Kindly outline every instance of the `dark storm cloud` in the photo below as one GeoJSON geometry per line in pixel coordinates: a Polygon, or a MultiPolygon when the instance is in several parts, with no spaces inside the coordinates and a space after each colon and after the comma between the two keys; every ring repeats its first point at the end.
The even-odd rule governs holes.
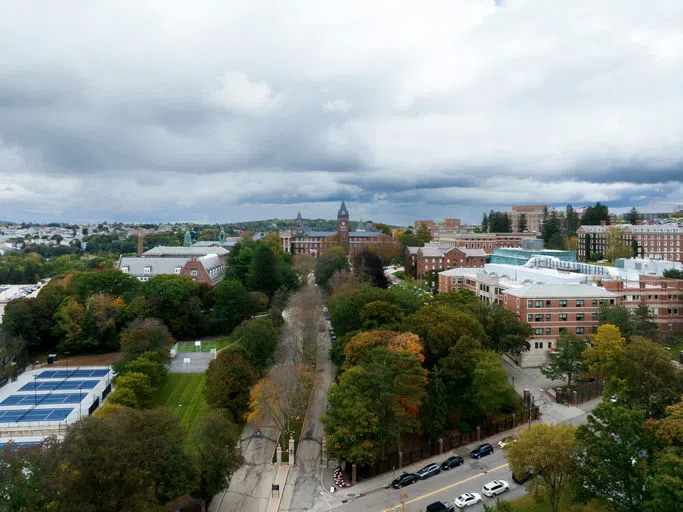
{"type": "Polygon", "coordinates": [[[334,216],[329,206],[345,198],[359,215],[395,222],[446,212],[478,220],[482,211],[517,203],[582,204],[598,200],[616,204],[679,200],[683,193],[683,129],[678,112],[683,111],[683,71],[683,5],[675,0],[661,1],[644,11],[638,0],[577,1],[570,7],[530,0],[449,2],[442,0],[417,1],[387,10],[381,3],[302,0],[294,5],[258,0],[247,3],[210,1],[104,2],[87,6],[73,0],[55,3],[28,0],[9,4],[0,23],[0,218],[52,215],[99,219],[131,217],[139,220],[190,217],[217,220],[264,214],[290,215],[301,203],[314,215],[334,216]]]}

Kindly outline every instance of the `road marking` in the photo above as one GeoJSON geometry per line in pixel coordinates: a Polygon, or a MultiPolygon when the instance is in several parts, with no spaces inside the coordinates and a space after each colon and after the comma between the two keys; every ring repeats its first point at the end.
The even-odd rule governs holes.
{"type": "MultiPolygon", "coordinates": [[[[439,489],[435,490],[423,495],[412,499],[408,501],[404,502],[404,505],[408,505],[446,490],[470,481],[484,475],[503,468],[509,466],[509,462],[501,465],[491,469],[472,476],[460,481],[450,484],[439,489]]],[[[400,509],[402,505],[400,504],[386,509],[382,512],[390,512],[394,510],[400,509]]]]}

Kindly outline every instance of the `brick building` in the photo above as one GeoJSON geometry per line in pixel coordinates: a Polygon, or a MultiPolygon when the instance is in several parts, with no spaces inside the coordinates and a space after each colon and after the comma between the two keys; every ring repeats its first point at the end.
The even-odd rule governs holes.
{"type": "Polygon", "coordinates": [[[456,247],[468,249],[481,249],[487,254],[492,254],[495,248],[510,247],[522,247],[523,240],[528,239],[536,239],[536,233],[447,233],[439,232],[437,242],[450,245],[456,247]]]}
{"type": "Polygon", "coordinates": [[[399,241],[378,231],[373,227],[371,222],[360,223],[357,231],[350,231],[349,213],[343,200],[337,215],[337,231],[312,231],[304,225],[301,213],[299,213],[295,222],[294,229],[279,232],[281,238],[284,251],[296,254],[311,254],[316,255],[326,248],[336,245],[343,245],[351,255],[355,254],[376,244],[393,244],[398,249],[400,245],[399,241]]]}
{"type": "Polygon", "coordinates": [[[512,231],[516,233],[519,232],[520,220],[522,213],[526,218],[526,230],[530,232],[540,232],[542,224],[545,209],[547,209],[547,205],[523,205],[519,206],[512,206],[511,211],[512,231]]]}
{"type": "Polygon", "coordinates": [[[639,281],[603,281],[603,285],[606,289],[619,295],[621,304],[633,313],[641,303],[647,304],[649,311],[659,328],[659,332],[662,339],[669,340],[673,339],[683,331],[683,280],[670,279],[651,276],[640,276],[639,281]]]}
{"type": "Polygon", "coordinates": [[[121,257],[118,264],[119,271],[129,274],[144,282],[157,275],[168,274],[188,277],[194,281],[211,286],[214,286],[223,280],[226,270],[224,258],[215,254],[208,254],[201,256],[182,257],[162,256],[132,257],[121,257]]]}
{"type": "Polygon", "coordinates": [[[664,224],[656,224],[652,223],[635,225],[625,224],[608,226],[604,221],[601,225],[581,226],[577,231],[579,242],[577,253],[578,261],[586,261],[590,258],[591,254],[598,253],[604,254],[607,248],[607,238],[611,229],[620,228],[622,235],[622,239],[628,244],[637,243],[639,255],[643,257],[658,260],[683,262],[683,249],[681,245],[683,238],[683,226],[674,223],[664,224]]]}
{"type": "Polygon", "coordinates": [[[473,268],[479,268],[484,266],[486,262],[486,253],[481,249],[469,249],[454,247],[449,245],[435,244],[430,243],[420,248],[415,252],[414,263],[414,274],[417,278],[421,278],[430,271],[439,271],[462,267],[473,268]]]}

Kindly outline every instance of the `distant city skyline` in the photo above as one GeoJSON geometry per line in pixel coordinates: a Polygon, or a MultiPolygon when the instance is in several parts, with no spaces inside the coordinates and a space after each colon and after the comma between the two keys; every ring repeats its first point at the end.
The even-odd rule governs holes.
{"type": "Polygon", "coordinates": [[[460,217],[466,223],[480,222],[482,213],[526,204],[585,205],[600,201],[614,208],[680,202],[683,195],[683,93],[683,11],[679,0],[662,0],[644,7],[640,0],[575,0],[569,4],[523,0],[410,0],[403,3],[309,0],[286,4],[263,0],[245,3],[214,0],[147,2],[20,1],[7,3],[0,23],[0,165],[0,219],[40,222],[165,222],[185,219],[207,223],[295,217],[299,209],[305,217],[328,218],[342,199],[348,203],[352,217],[405,226],[420,218],[460,217]]]}

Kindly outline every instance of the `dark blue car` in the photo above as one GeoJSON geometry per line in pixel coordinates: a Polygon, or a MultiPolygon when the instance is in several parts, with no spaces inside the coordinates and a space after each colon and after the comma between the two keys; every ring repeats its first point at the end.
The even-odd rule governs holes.
{"type": "Polygon", "coordinates": [[[494,452],[493,445],[486,443],[478,446],[478,447],[471,451],[470,456],[475,459],[479,459],[480,457],[492,454],[494,452]]]}

